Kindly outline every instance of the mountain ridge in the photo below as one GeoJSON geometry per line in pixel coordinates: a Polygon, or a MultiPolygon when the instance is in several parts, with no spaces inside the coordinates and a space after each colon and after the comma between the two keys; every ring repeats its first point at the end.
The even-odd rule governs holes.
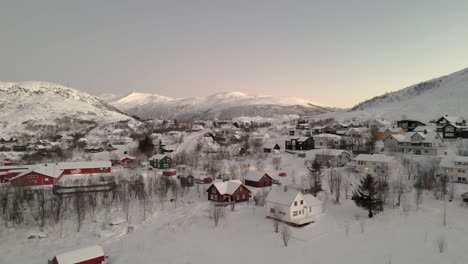
{"type": "Polygon", "coordinates": [[[98,127],[120,122],[138,122],[115,107],[92,95],[73,88],[49,82],[33,81],[25,82],[0,82],[0,124],[2,127],[2,136],[21,135],[30,136],[39,133],[60,133],[64,131],[77,132],[88,132],[92,129],[98,127]],[[69,131],[72,129],[76,129],[76,131],[69,131]]]}
{"type": "Polygon", "coordinates": [[[207,96],[182,98],[173,98],[162,96],[158,94],[142,93],[135,92],[110,103],[115,107],[136,116],[146,119],[180,119],[184,120],[207,119],[219,118],[228,119],[242,115],[270,117],[275,114],[290,114],[313,115],[333,111],[334,108],[322,106],[314,103],[308,100],[292,97],[282,97],[267,95],[250,95],[242,92],[234,91],[226,91],[212,94],[207,96]]]}

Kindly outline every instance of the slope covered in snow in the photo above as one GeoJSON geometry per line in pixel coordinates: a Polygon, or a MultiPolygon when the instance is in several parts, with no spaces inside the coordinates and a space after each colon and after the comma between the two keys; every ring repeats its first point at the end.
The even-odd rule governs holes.
{"type": "Polygon", "coordinates": [[[42,82],[21,82],[17,83],[9,82],[0,82],[0,125],[2,128],[2,132],[0,136],[8,136],[33,135],[42,132],[47,132],[56,133],[73,129],[79,130],[121,121],[132,121],[132,118],[124,114],[114,107],[93,96],[75,89],[52,83],[42,82]]]}
{"type": "Polygon", "coordinates": [[[467,117],[468,106],[465,102],[468,97],[468,68],[451,74],[414,85],[395,92],[385,94],[365,101],[356,105],[348,111],[339,111],[322,117],[334,117],[337,119],[355,119],[364,120],[381,117],[391,120],[397,120],[406,117],[420,120],[426,122],[447,114],[449,115],[467,117]]]}
{"type": "Polygon", "coordinates": [[[154,94],[133,93],[112,103],[116,107],[122,110],[142,118],[171,119],[175,118],[187,120],[220,118],[218,119],[229,119],[240,116],[255,116],[270,117],[276,114],[288,114],[313,115],[330,112],[333,109],[317,105],[310,101],[298,98],[290,97],[280,97],[260,95],[250,95],[240,92],[223,92],[204,97],[182,98],[170,98],[154,94]]]}

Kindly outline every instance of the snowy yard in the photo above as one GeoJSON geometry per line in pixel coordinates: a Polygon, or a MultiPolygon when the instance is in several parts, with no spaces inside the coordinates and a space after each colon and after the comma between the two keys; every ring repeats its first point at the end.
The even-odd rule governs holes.
{"type": "MultiPolygon", "coordinates": [[[[244,262],[253,263],[351,263],[373,264],[378,263],[467,263],[466,247],[468,240],[468,229],[465,224],[468,217],[468,208],[460,207],[461,201],[448,202],[448,226],[442,227],[443,201],[432,200],[431,195],[425,197],[420,210],[412,208],[407,214],[398,209],[388,210],[371,219],[366,218],[367,212],[357,208],[351,200],[346,200],[341,204],[328,203],[325,214],[320,217],[317,222],[301,228],[292,228],[292,236],[288,247],[284,247],[279,234],[273,232],[272,221],[265,219],[265,207],[255,207],[253,203],[238,205],[233,213],[226,207],[226,216],[217,228],[207,217],[208,202],[202,196],[199,201],[193,190],[192,195],[194,202],[182,205],[175,209],[168,205],[165,210],[155,212],[150,219],[140,225],[131,234],[119,236],[119,232],[126,233],[123,227],[114,227],[109,238],[97,236],[102,233],[101,226],[94,222],[87,223],[85,231],[76,234],[70,225],[62,239],[57,228],[46,238],[41,240],[27,240],[24,230],[2,230],[0,244],[1,263],[43,263],[55,254],[96,243],[100,243],[111,257],[111,263],[119,264],[128,263],[204,263],[208,260],[215,262],[238,263],[240,258],[245,258],[244,262]],[[445,252],[439,253],[438,242],[442,237],[446,244],[445,252]],[[348,222],[351,227],[348,237],[344,229],[348,222]]],[[[413,203],[412,197],[408,197],[409,202],[413,203]]]]}

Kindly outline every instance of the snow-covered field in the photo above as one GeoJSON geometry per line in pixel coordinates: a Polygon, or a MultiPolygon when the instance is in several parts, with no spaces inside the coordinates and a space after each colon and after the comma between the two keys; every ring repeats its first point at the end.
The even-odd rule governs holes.
{"type": "MultiPolygon", "coordinates": [[[[210,207],[203,194],[199,199],[195,190],[191,190],[191,198],[177,208],[169,206],[163,211],[156,211],[149,220],[137,226],[135,231],[127,235],[117,235],[125,232],[125,228],[119,226],[109,233],[115,234],[109,238],[99,238],[95,231],[102,228],[93,222],[87,223],[84,231],[78,233],[64,227],[65,233],[61,239],[58,229],[43,240],[27,240],[25,231],[10,229],[0,231],[1,238],[0,245],[1,263],[45,263],[46,259],[57,253],[97,243],[101,244],[111,257],[111,263],[204,263],[208,260],[218,263],[238,263],[240,258],[246,263],[327,263],[360,263],[364,264],[387,263],[467,263],[466,247],[468,240],[468,228],[466,224],[468,217],[468,209],[460,206],[461,201],[453,201],[447,205],[448,224],[445,228],[442,224],[443,202],[434,200],[427,194],[422,205],[417,211],[414,206],[407,212],[396,209],[386,211],[378,215],[373,219],[367,219],[366,212],[356,207],[351,200],[345,200],[340,204],[328,203],[324,213],[317,222],[301,228],[294,228],[288,247],[284,247],[279,234],[273,232],[273,223],[265,218],[265,207],[255,207],[253,203],[238,205],[233,213],[226,207],[226,216],[216,228],[207,217],[206,210],[210,207]],[[439,253],[438,242],[442,237],[446,244],[446,251],[439,253]],[[346,236],[345,227],[350,224],[350,233],[346,236]]],[[[408,196],[408,201],[412,204],[412,197],[408,196]]]]}

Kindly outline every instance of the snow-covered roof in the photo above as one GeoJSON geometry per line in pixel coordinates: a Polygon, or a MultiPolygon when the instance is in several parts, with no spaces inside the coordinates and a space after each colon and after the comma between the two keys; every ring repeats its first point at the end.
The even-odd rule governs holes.
{"type": "Polygon", "coordinates": [[[395,135],[391,135],[384,140],[384,141],[390,138],[393,138],[399,142],[404,142],[406,137],[406,136],[401,134],[397,134],[395,135]]]}
{"type": "Polygon", "coordinates": [[[314,135],[313,138],[327,138],[340,139],[343,137],[334,134],[324,133],[322,134],[314,135]]]}
{"type": "Polygon", "coordinates": [[[354,134],[365,134],[369,132],[368,128],[360,127],[356,128],[352,127],[354,128],[349,128],[346,133],[347,135],[354,134]]]}
{"type": "Polygon", "coordinates": [[[382,128],[378,130],[382,130],[380,131],[382,132],[388,131],[392,133],[397,133],[401,132],[402,128],[396,127],[391,127],[393,128],[382,129],[382,128]]]}
{"type": "Polygon", "coordinates": [[[468,157],[466,156],[456,156],[454,160],[456,162],[468,162],[468,157]]]}
{"type": "Polygon", "coordinates": [[[56,255],[57,262],[60,264],[67,264],[80,263],[87,260],[92,259],[99,257],[104,256],[104,252],[101,246],[97,245],[95,246],[89,247],[76,250],[56,255]]]}
{"type": "Polygon", "coordinates": [[[168,157],[168,155],[164,154],[155,154],[157,155],[153,155],[150,159],[151,160],[160,160],[164,158],[164,157],[168,157]]]}
{"type": "Polygon", "coordinates": [[[367,154],[359,154],[355,159],[355,161],[361,161],[380,162],[384,162],[386,163],[391,161],[394,160],[394,157],[381,154],[375,154],[371,155],[367,154]]]}
{"type": "Polygon", "coordinates": [[[429,131],[427,133],[419,132],[408,132],[405,136],[405,138],[403,142],[411,142],[415,139],[412,138],[415,137],[417,135],[421,137],[422,138],[421,143],[432,143],[435,139],[439,137],[438,133],[437,132],[429,131]]]}
{"type": "Polygon", "coordinates": [[[81,162],[67,162],[53,163],[49,163],[48,167],[49,166],[54,165],[54,164],[60,168],[61,169],[78,169],[93,168],[97,168],[112,167],[111,162],[107,161],[92,161],[86,162],[88,161],[83,161],[81,162]]]}
{"type": "Polygon", "coordinates": [[[299,142],[303,142],[309,139],[309,137],[292,137],[288,140],[295,140],[299,142]]]}
{"type": "Polygon", "coordinates": [[[439,119],[439,120],[443,118],[444,119],[445,119],[450,123],[454,123],[452,124],[459,123],[463,122],[464,119],[460,117],[456,116],[450,116],[446,115],[448,116],[444,116],[439,119]]]}
{"type": "Polygon", "coordinates": [[[335,156],[338,156],[344,153],[350,153],[345,150],[337,149],[318,149],[317,151],[317,155],[335,156]]]}
{"type": "Polygon", "coordinates": [[[305,201],[306,205],[311,207],[318,206],[322,204],[322,201],[321,201],[312,195],[310,194],[306,194],[303,196],[305,201]]]}
{"type": "Polygon", "coordinates": [[[324,129],[329,128],[329,127],[325,125],[326,126],[316,126],[311,129],[315,130],[320,130],[324,129]]]}
{"type": "Polygon", "coordinates": [[[50,177],[57,178],[61,176],[62,172],[62,171],[55,167],[37,166],[38,167],[33,167],[27,170],[23,171],[12,179],[16,179],[33,172],[36,173],[44,175],[50,177]]]}
{"type": "Polygon", "coordinates": [[[301,192],[293,188],[283,187],[279,187],[271,190],[268,195],[266,199],[267,202],[283,205],[287,206],[291,206],[291,205],[297,196],[301,192]]]}
{"type": "Polygon", "coordinates": [[[257,171],[250,171],[250,173],[249,171],[245,177],[245,180],[254,181],[255,181],[255,182],[260,180],[266,173],[264,173],[257,171]]]}
{"type": "Polygon", "coordinates": [[[436,128],[431,126],[420,126],[416,127],[413,131],[414,132],[419,132],[432,131],[436,131],[436,128]]]}
{"type": "Polygon", "coordinates": [[[372,121],[375,122],[379,124],[384,126],[388,126],[391,125],[391,122],[382,118],[380,119],[376,119],[372,121]]]}
{"type": "Polygon", "coordinates": [[[232,195],[239,187],[243,185],[241,181],[239,180],[232,180],[223,182],[218,182],[212,183],[221,195],[227,194],[228,195],[232,195]]]}

